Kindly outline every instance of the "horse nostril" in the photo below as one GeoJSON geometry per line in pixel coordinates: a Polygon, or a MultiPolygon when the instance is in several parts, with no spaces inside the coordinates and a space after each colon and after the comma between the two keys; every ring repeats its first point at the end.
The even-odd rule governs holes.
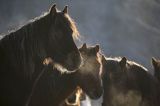
{"type": "Polygon", "coordinates": [[[103,89],[101,88],[99,89],[98,89],[94,92],[97,94],[95,94],[97,98],[101,97],[101,96],[103,93],[103,89]]]}

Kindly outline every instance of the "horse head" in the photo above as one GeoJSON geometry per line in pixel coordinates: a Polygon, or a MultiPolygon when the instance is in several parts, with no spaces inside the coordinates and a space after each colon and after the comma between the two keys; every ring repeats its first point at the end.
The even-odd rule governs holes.
{"type": "Polygon", "coordinates": [[[83,61],[83,65],[80,67],[79,72],[80,73],[78,77],[79,77],[80,85],[83,90],[91,99],[95,99],[99,98],[102,94],[103,90],[102,86],[101,75],[100,76],[102,67],[101,62],[101,56],[99,52],[100,51],[99,49],[99,45],[98,45],[91,47],[87,47],[86,43],[85,45],[84,43],[83,45],[79,50],[81,54],[83,61]]]}
{"type": "Polygon", "coordinates": [[[48,57],[52,57],[52,59],[66,68],[71,71],[76,69],[80,66],[81,62],[81,58],[80,54],[76,45],[75,46],[74,38],[77,38],[79,34],[75,24],[73,20],[71,18],[68,13],[68,6],[65,6],[64,10],[62,11],[58,11],[56,7],[56,5],[53,5],[50,10],[49,12],[50,26],[48,36],[48,44],[47,48],[48,53],[48,57]]]}

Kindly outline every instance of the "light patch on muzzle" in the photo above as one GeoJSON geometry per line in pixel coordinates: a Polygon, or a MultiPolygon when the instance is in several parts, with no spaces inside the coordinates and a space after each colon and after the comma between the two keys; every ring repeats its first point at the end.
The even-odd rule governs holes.
{"type": "MultiPolygon", "coordinates": [[[[93,70],[95,70],[97,66],[97,61],[100,65],[102,63],[99,63],[98,58],[96,60],[95,57],[91,57],[87,59],[83,58],[82,57],[82,61],[80,67],[81,73],[91,73],[98,72],[93,70]]],[[[98,70],[101,70],[101,66],[100,69],[98,70]]],[[[97,73],[95,73],[95,74],[96,74],[97,73]]]]}
{"type": "Polygon", "coordinates": [[[70,71],[60,64],[54,61],[53,60],[52,58],[48,57],[49,58],[45,58],[43,62],[43,65],[49,65],[49,64],[53,66],[53,70],[56,69],[62,74],[66,73],[69,74],[76,72],[77,70],[70,71]]]}

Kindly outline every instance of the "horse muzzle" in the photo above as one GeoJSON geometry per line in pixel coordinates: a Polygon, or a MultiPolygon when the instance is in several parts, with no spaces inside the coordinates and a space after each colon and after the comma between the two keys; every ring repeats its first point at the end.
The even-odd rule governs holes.
{"type": "Polygon", "coordinates": [[[88,95],[91,99],[95,100],[101,97],[103,93],[103,89],[101,88],[97,89],[94,90],[89,92],[88,95]]]}

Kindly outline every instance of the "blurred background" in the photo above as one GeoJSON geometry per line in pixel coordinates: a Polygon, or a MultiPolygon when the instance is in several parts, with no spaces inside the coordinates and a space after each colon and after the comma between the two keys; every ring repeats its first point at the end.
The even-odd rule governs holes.
{"type": "Polygon", "coordinates": [[[160,0],[0,0],[0,33],[2,34],[6,33],[10,30],[13,30],[18,27],[25,24],[29,20],[40,15],[48,10],[52,3],[56,3],[58,9],[62,10],[65,5],[69,5],[69,12],[70,16],[74,19],[77,24],[77,26],[81,35],[81,40],[76,44],[79,45],[85,42],[90,45],[99,44],[101,45],[102,52],[108,56],[126,56],[130,60],[134,60],[148,68],[152,71],[152,67],[150,61],[152,56],[160,59],[160,0]]]}

